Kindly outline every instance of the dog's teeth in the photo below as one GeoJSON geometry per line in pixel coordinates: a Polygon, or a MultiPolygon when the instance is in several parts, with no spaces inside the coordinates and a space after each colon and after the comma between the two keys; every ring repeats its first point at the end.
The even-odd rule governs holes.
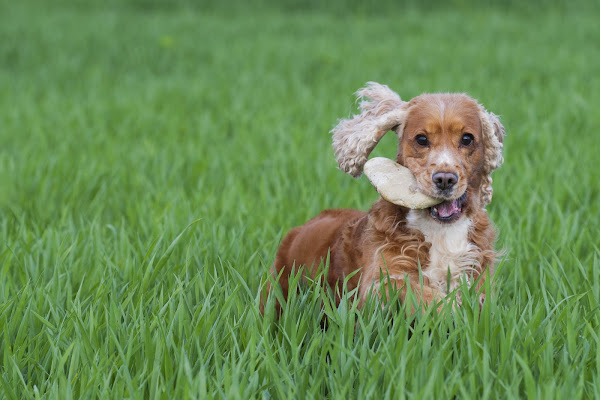
{"type": "Polygon", "coordinates": [[[438,211],[437,207],[432,208],[434,209],[434,212],[438,213],[438,211]]]}

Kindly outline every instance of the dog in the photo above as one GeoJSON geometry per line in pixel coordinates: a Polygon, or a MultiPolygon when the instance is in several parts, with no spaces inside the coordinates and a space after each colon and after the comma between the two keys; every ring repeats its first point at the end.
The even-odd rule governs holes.
{"type": "MultiPolygon", "coordinates": [[[[314,278],[319,266],[329,261],[326,280],[335,293],[340,293],[345,279],[348,290],[357,289],[361,306],[372,291],[387,296],[390,284],[399,290],[400,300],[404,301],[409,287],[422,307],[442,304],[447,295],[458,287],[464,278],[469,286],[476,282],[480,304],[485,300],[484,282],[492,276],[497,256],[493,246],[496,234],[485,209],[493,197],[491,172],[503,163],[502,153],[505,130],[498,118],[466,94],[422,94],[406,102],[386,85],[370,82],[357,93],[362,113],[340,121],[332,131],[335,154],[340,169],[355,177],[360,176],[370,153],[386,132],[393,130],[399,138],[396,162],[408,168],[416,178],[421,193],[443,200],[439,205],[425,209],[408,209],[379,198],[368,212],[349,209],[325,210],[302,226],[294,228],[283,238],[270,273],[279,283],[287,300],[290,271],[302,268],[303,274],[314,278]]],[[[272,291],[271,283],[267,283],[267,293],[272,291]]],[[[264,300],[260,308],[264,313],[264,300]]]]}

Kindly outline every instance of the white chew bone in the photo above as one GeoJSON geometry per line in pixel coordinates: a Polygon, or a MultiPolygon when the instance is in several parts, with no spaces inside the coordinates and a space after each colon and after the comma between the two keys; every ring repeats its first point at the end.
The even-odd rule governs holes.
{"type": "Polygon", "coordinates": [[[367,161],[364,167],[364,173],[382,197],[391,203],[412,209],[424,209],[440,203],[444,200],[428,196],[418,191],[418,186],[415,178],[409,169],[389,159],[381,157],[376,157],[367,161]]]}

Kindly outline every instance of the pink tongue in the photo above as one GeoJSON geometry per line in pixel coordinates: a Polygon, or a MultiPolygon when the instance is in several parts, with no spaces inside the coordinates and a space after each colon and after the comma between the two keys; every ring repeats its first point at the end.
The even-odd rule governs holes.
{"type": "Polygon", "coordinates": [[[451,201],[446,201],[442,203],[440,203],[437,207],[439,216],[444,218],[452,215],[461,211],[462,210],[458,207],[458,203],[456,199],[451,201]]]}

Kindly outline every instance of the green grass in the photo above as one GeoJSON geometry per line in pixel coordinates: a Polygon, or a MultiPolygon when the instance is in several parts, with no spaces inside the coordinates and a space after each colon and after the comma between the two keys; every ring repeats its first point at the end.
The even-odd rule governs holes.
{"type": "MultiPolygon", "coordinates": [[[[404,398],[600,398],[600,170],[597,163],[600,126],[600,60],[598,15],[588,10],[541,7],[529,13],[501,8],[387,8],[385,13],[362,9],[345,12],[340,7],[315,11],[267,7],[229,11],[226,6],[136,1],[110,4],[2,2],[0,10],[0,399],[63,398],[404,398]],[[329,207],[367,208],[378,197],[365,178],[354,180],[336,169],[328,130],[354,110],[353,92],[370,79],[388,84],[406,99],[427,91],[466,91],[500,116],[507,130],[504,167],[494,174],[495,197],[488,210],[499,231],[498,247],[508,251],[497,271],[495,294],[479,316],[470,295],[454,314],[405,316],[394,307],[357,309],[352,301],[333,308],[326,292],[309,286],[293,297],[280,320],[259,316],[258,292],[284,232],[329,207]],[[320,323],[327,314],[327,330],[320,323]]],[[[396,140],[389,134],[374,155],[393,156],[396,140]]]]}

